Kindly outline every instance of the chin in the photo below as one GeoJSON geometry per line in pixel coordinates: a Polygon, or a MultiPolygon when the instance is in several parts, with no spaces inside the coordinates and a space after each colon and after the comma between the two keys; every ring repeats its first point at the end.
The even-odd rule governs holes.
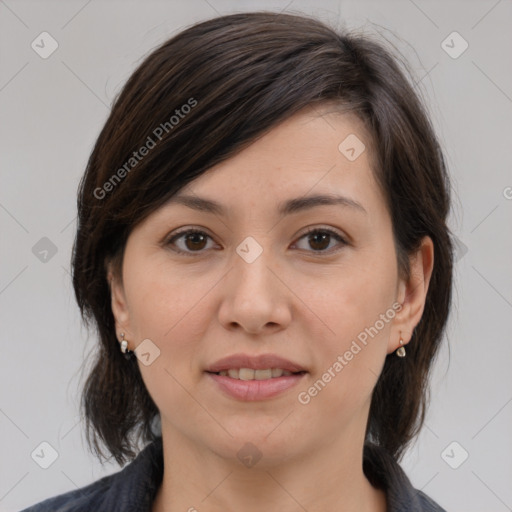
{"type": "Polygon", "coordinates": [[[271,428],[263,428],[243,422],[224,425],[233,437],[226,434],[220,439],[207,438],[206,443],[214,453],[225,459],[240,463],[249,468],[255,466],[259,468],[275,466],[296,455],[299,447],[296,440],[296,436],[283,428],[279,433],[275,427],[280,423],[274,421],[271,428]]]}

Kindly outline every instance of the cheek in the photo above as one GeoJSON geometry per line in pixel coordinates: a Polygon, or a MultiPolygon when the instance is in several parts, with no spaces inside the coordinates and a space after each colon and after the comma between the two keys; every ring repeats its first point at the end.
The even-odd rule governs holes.
{"type": "Polygon", "coordinates": [[[341,403],[349,408],[369,398],[381,371],[386,356],[390,331],[395,312],[392,306],[394,302],[396,282],[396,265],[393,248],[388,246],[386,251],[373,251],[361,252],[337,273],[336,279],[326,280],[322,292],[309,290],[308,301],[313,311],[318,311],[325,327],[319,343],[315,345],[319,363],[315,377],[320,380],[315,389],[323,389],[318,394],[318,403],[341,403]]]}
{"type": "Polygon", "coordinates": [[[372,393],[382,369],[386,356],[391,323],[394,316],[390,294],[379,294],[372,288],[373,294],[365,295],[359,287],[351,292],[345,288],[342,300],[338,302],[337,316],[332,315],[330,326],[334,332],[323,336],[315,347],[317,362],[314,374],[308,383],[308,387],[302,387],[299,403],[307,406],[312,405],[311,411],[328,411],[333,425],[341,426],[349,423],[355,418],[362,420],[359,414],[364,414],[370,402],[372,393]]]}
{"type": "Polygon", "coordinates": [[[179,418],[185,411],[189,412],[198,407],[186,390],[190,390],[198,372],[197,362],[205,329],[204,324],[208,317],[205,296],[211,287],[209,279],[193,280],[189,275],[177,275],[175,271],[165,270],[160,266],[148,270],[131,283],[131,317],[136,337],[139,341],[148,338],[158,347],[159,355],[150,366],[146,366],[139,361],[139,368],[146,387],[153,400],[165,418],[179,418]]]}
{"type": "Polygon", "coordinates": [[[134,258],[126,263],[126,287],[130,312],[131,325],[139,338],[152,337],[158,342],[163,343],[185,327],[194,327],[189,320],[191,314],[206,295],[211,287],[209,274],[204,274],[199,278],[186,269],[178,269],[167,261],[165,254],[159,254],[154,257],[134,258]]]}
{"type": "MultiPolygon", "coordinates": [[[[327,335],[329,349],[341,349],[348,343],[377,322],[385,312],[393,313],[392,307],[395,297],[397,278],[394,249],[387,244],[383,244],[384,249],[378,250],[374,248],[353,252],[342,264],[320,280],[323,285],[317,285],[306,290],[304,296],[308,298],[308,304],[313,311],[317,312],[325,327],[322,332],[327,335]]],[[[378,331],[385,335],[389,332],[390,322],[385,322],[385,325],[378,324],[378,331]]]]}
{"type": "Polygon", "coordinates": [[[161,399],[168,400],[169,396],[179,396],[183,391],[178,382],[185,386],[200,373],[197,365],[206,333],[214,314],[208,294],[223,275],[216,276],[204,273],[200,276],[194,275],[190,269],[178,272],[165,261],[157,263],[153,261],[151,265],[146,263],[144,272],[130,272],[127,264],[127,276],[125,288],[129,299],[131,325],[136,343],[148,338],[158,347],[159,355],[152,365],[147,367],[139,364],[144,379],[151,395],[165,389],[161,399]]]}

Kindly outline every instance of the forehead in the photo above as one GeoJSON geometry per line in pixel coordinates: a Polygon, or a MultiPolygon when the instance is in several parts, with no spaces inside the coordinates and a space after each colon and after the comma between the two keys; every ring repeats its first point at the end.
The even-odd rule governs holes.
{"type": "Polygon", "coordinates": [[[242,151],[208,170],[183,188],[170,202],[175,203],[183,195],[208,197],[226,205],[252,207],[258,204],[274,208],[286,199],[315,194],[341,194],[375,203],[380,194],[371,166],[372,159],[370,153],[373,145],[362,121],[353,114],[340,113],[333,108],[325,107],[307,108],[271,129],[242,151]]]}

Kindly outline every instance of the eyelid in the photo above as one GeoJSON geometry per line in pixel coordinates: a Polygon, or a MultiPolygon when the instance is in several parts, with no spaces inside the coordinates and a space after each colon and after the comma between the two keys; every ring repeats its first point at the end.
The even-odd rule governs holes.
{"type": "MultiPolygon", "coordinates": [[[[340,232],[334,228],[320,225],[314,225],[306,228],[295,240],[294,245],[303,238],[311,233],[320,232],[325,232],[336,238],[341,246],[336,249],[332,248],[324,251],[305,251],[312,254],[320,256],[325,255],[330,255],[338,252],[344,246],[350,245],[350,238],[340,232]]],[[[214,241],[214,237],[210,235],[207,229],[197,227],[190,226],[179,229],[163,239],[163,246],[169,245],[175,240],[181,237],[182,235],[198,233],[205,235],[214,241]]],[[[188,256],[195,256],[203,254],[206,250],[196,251],[184,251],[173,246],[172,250],[179,254],[184,254],[188,256]]]]}
{"type": "MultiPolygon", "coordinates": [[[[167,246],[183,235],[190,234],[198,233],[203,234],[213,240],[213,236],[209,234],[207,229],[203,228],[190,226],[179,229],[170,235],[165,237],[162,244],[163,246],[167,246]]],[[[179,254],[183,254],[188,256],[192,256],[199,255],[205,252],[204,250],[200,251],[184,251],[173,246],[172,250],[179,254]]]]}
{"type": "Polygon", "coordinates": [[[340,232],[334,228],[325,226],[318,225],[314,225],[309,227],[297,237],[297,242],[303,238],[311,233],[320,232],[328,233],[329,234],[338,240],[341,247],[337,248],[332,248],[328,250],[322,251],[305,251],[314,255],[330,255],[338,252],[344,246],[351,245],[348,237],[340,232]]]}

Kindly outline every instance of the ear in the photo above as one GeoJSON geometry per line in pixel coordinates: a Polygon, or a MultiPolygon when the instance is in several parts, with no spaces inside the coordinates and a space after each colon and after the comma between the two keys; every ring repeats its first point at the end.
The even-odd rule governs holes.
{"type": "Polygon", "coordinates": [[[411,255],[409,259],[410,265],[410,278],[406,281],[401,279],[398,286],[398,296],[397,300],[403,307],[397,312],[394,319],[388,347],[388,353],[391,353],[401,346],[400,339],[402,339],[405,346],[412,337],[414,329],[421,319],[424,310],[426,297],[432,273],[434,261],[434,245],[430,237],[425,236],[422,240],[419,248],[415,254],[411,255]]]}
{"type": "Polygon", "coordinates": [[[134,348],[130,348],[130,342],[133,338],[130,323],[130,315],[122,279],[121,271],[114,268],[113,262],[110,262],[106,264],[107,270],[107,280],[109,284],[111,295],[111,308],[115,320],[116,332],[119,342],[121,339],[121,333],[124,333],[124,337],[128,342],[128,349],[131,350],[134,348]]]}

